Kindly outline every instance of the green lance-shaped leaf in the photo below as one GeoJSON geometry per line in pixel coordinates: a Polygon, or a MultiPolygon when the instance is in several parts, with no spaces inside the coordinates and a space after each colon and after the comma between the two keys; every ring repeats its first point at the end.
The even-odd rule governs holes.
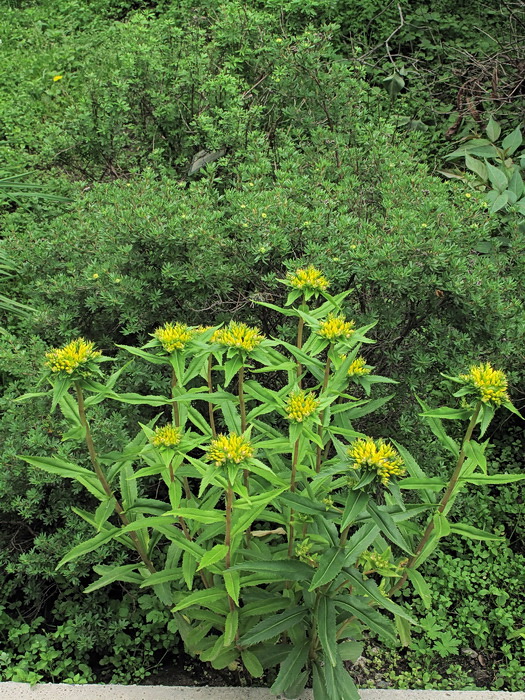
{"type": "Polygon", "coordinates": [[[240,585],[240,575],[238,571],[233,571],[230,569],[228,569],[224,571],[223,570],[222,574],[224,581],[226,590],[228,594],[234,601],[236,605],[239,605],[240,585]]]}
{"type": "Polygon", "coordinates": [[[348,494],[341,522],[341,530],[345,529],[348,525],[352,524],[360,513],[361,513],[368,503],[369,497],[367,493],[363,491],[351,490],[348,494]]]}
{"type": "Polygon", "coordinates": [[[194,578],[197,568],[197,562],[191,552],[184,550],[182,558],[182,574],[187,588],[191,591],[193,588],[193,584],[194,578]]]}
{"type": "Polygon", "coordinates": [[[251,646],[258,643],[277,636],[284,631],[289,629],[303,620],[307,612],[307,608],[300,606],[296,606],[281,613],[274,615],[267,619],[260,622],[240,638],[239,644],[243,646],[251,646]]]}
{"type": "Polygon", "coordinates": [[[422,576],[417,570],[408,568],[406,571],[408,577],[422,601],[426,609],[430,609],[431,606],[432,596],[429,586],[422,576]]]}
{"type": "Polygon", "coordinates": [[[476,484],[481,485],[502,485],[519,481],[525,479],[525,474],[496,474],[492,475],[484,474],[474,474],[469,476],[466,478],[460,478],[459,482],[476,484]]]}
{"type": "Polygon", "coordinates": [[[184,597],[172,610],[172,612],[177,612],[193,605],[197,605],[207,607],[218,601],[226,600],[226,590],[213,587],[206,589],[196,591],[184,597]]]}
{"type": "Polygon", "coordinates": [[[140,564],[135,563],[121,566],[110,566],[102,565],[94,566],[93,570],[100,575],[99,579],[84,589],[84,593],[90,593],[103,587],[111,584],[117,581],[127,582],[137,584],[141,584],[143,580],[143,576],[136,571],[137,568],[142,568],[145,572],[145,568],[140,564]]]}
{"type": "Polygon", "coordinates": [[[394,626],[389,619],[375,610],[368,604],[364,598],[356,596],[342,596],[334,599],[338,608],[343,611],[348,612],[366,624],[374,632],[394,643],[398,641],[394,626]]]}
{"type": "Polygon", "coordinates": [[[76,480],[80,483],[93,495],[100,500],[105,500],[107,496],[94,472],[59,458],[41,457],[32,457],[18,456],[24,461],[49,473],[76,480]]]}
{"type": "Polygon", "coordinates": [[[99,533],[94,537],[76,546],[72,549],[61,559],[56,568],[57,570],[67,563],[81,556],[97,549],[121,533],[121,529],[117,527],[111,527],[99,533]]]}
{"type": "Polygon", "coordinates": [[[311,579],[314,571],[311,567],[304,563],[297,560],[285,559],[287,560],[247,561],[237,564],[230,569],[234,571],[248,571],[264,573],[274,573],[280,575],[282,581],[291,580],[298,581],[311,579]]]}
{"type": "Polygon", "coordinates": [[[225,558],[228,551],[228,546],[223,544],[217,544],[208,551],[206,553],[202,559],[198,567],[197,571],[210,566],[220,561],[225,558]]]}
{"type": "Polygon", "coordinates": [[[388,611],[405,619],[414,625],[418,624],[411,614],[405,610],[399,605],[384,595],[376,583],[371,579],[365,579],[359,570],[354,568],[344,567],[342,577],[345,577],[354,592],[369,598],[388,611]]]}
{"type": "Polygon", "coordinates": [[[379,529],[374,523],[367,523],[361,527],[354,533],[348,541],[345,547],[345,556],[344,565],[349,566],[355,562],[359,557],[373,542],[379,534],[379,529]]]}
{"type": "Polygon", "coordinates": [[[235,640],[236,635],[238,630],[239,618],[239,612],[237,608],[236,608],[228,613],[225,624],[224,637],[224,646],[228,646],[232,644],[235,640]]]}
{"type": "Polygon", "coordinates": [[[244,665],[246,669],[252,677],[260,678],[264,673],[264,669],[256,655],[254,653],[244,649],[241,653],[241,658],[244,665]]]}
{"type": "Polygon", "coordinates": [[[181,579],[182,573],[180,568],[170,568],[154,573],[150,575],[145,579],[141,583],[141,588],[152,586],[159,584],[168,583],[175,580],[176,581],[181,579]]]}
{"type": "Polygon", "coordinates": [[[326,658],[334,668],[337,663],[336,615],[336,611],[334,601],[326,596],[320,596],[317,610],[315,614],[319,640],[326,658]]]}
{"type": "Polygon", "coordinates": [[[411,547],[405,539],[389,513],[388,513],[380,507],[376,506],[373,502],[369,502],[367,506],[367,510],[380,531],[407,553],[412,554],[411,547]]]}
{"type": "Polygon", "coordinates": [[[280,693],[286,693],[290,687],[295,681],[303,668],[307,662],[309,646],[308,640],[299,645],[294,645],[286,657],[281,663],[278,675],[271,688],[272,693],[276,695],[280,693]]]}
{"type": "Polygon", "coordinates": [[[485,541],[497,541],[501,542],[505,540],[505,538],[483,530],[479,529],[468,524],[460,523],[450,523],[450,533],[457,534],[470,539],[485,541]]]}
{"type": "Polygon", "coordinates": [[[360,695],[358,690],[349,674],[342,664],[342,660],[338,658],[338,662],[334,671],[334,677],[340,700],[360,700],[360,695]]]}
{"type": "MultiPolygon", "coordinates": [[[[438,438],[442,445],[456,457],[458,457],[460,450],[458,444],[451,438],[447,434],[439,418],[426,417],[429,426],[436,437],[438,438]]],[[[416,397],[421,407],[425,413],[431,410],[419,397],[416,397]]]]}
{"type": "Polygon", "coordinates": [[[308,591],[312,591],[321,586],[332,581],[340,572],[345,562],[347,554],[344,549],[337,547],[331,547],[324,553],[319,561],[319,565],[308,591]]]}

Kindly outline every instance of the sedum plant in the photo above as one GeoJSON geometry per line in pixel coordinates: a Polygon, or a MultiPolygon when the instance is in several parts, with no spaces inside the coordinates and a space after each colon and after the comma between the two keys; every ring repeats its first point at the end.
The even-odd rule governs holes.
{"type": "Polygon", "coordinates": [[[456,383],[459,407],[432,409],[420,399],[424,419],[452,457],[440,477],[429,478],[402,444],[358,432],[353,423],[382,406],[391,397],[369,398],[374,384],[392,381],[376,374],[360,353],[373,324],[360,328],[344,315],[345,292],[331,297],[328,279],[312,266],[282,280],[290,289],[285,307],[267,306],[297,321],[297,342],[266,338],[260,330],[234,321],[225,326],[206,328],[166,322],[143,348],[127,347],[134,360],[148,362],[167,370],[165,393],[157,396],[118,392],[117,383],[124,366],[105,379],[100,366],[109,360],[82,337],[47,354],[45,376],[51,385],[52,407],[59,406],[71,427],[63,438],[86,443],[90,468],[57,458],[23,457],[28,464],[79,482],[101,503],[94,511],[74,510],[94,527],[95,535],[63,555],[58,568],[114,539],[131,552],[129,564],[95,566],[98,577],[86,593],[119,580],[152,590],[174,615],[169,629],[178,631],[187,651],[218,668],[243,666],[255,678],[271,671],[271,691],[294,699],[310,682],[316,700],[356,700],[359,695],[346,666],[361,656],[363,635],[372,632],[388,643],[407,642],[410,626],[418,623],[394,596],[408,581],[428,607],[433,595],[417,568],[436,549],[441,538],[453,533],[478,540],[500,539],[469,524],[457,522],[449,515],[457,495],[471,484],[503,484],[524,479],[525,475],[489,474],[483,437],[498,407],[517,412],[509,399],[505,374],[484,363],[449,381],[456,383]],[[103,401],[144,406],[148,416],[134,439],[119,452],[99,453],[88,421],[91,407],[103,401]],[[443,420],[465,421],[464,438],[457,443],[444,429],[443,420]],[[151,497],[152,486],[166,497],[151,497]]]}

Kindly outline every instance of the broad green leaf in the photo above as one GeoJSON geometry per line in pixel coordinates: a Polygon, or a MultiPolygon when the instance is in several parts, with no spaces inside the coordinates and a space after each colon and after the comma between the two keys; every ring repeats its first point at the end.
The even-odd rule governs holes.
{"type": "Polygon", "coordinates": [[[481,161],[475,158],[467,153],[465,156],[465,163],[467,168],[477,174],[480,179],[484,182],[486,182],[488,178],[486,165],[481,161]]]}
{"type": "Polygon", "coordinates": [[[407,553],[412,554],[411,547],[398,528],[391,516],[381,507],[376,506],[374,502],[369,502],[367,506],[367,510],[380,531],[407,553]]]}
{"type": "Polygon", "coordinates": [[[266,616],[270,613],[276,612],[285,608],[289,605],[289,599],[285,598],[282,596],[275,596],[268,599],[258,600],[252,602],[245,605],[241,608],[241,618],[253,616],[266,616]]]}
{"type": "Polygon", "coordinates": [[[138,348],[132,346],[116,344],[116,347],[123,349],[132,354],[142,358],[151,363],[161,365],[169,364],[169,357],[163,357],[150,353],[138,348]]]}
{"type": "Polygon", "coordinates": [[[322,555],[319,561],[319,565],[314,575],[308,590],[312,591],[321,586],[333,580],[340,572],[345,562],[347,555],[346,551],[339,547],[331,547],[322,555]]]}
{"type": "Polygon", "coordinates": [[[407,620],[396,615],[395,618],[395,624],[398,631],[399,636],[402,646],[407,647],[411,644],[410,624],[407,620]]]}
{"type": "Polygon", "coordinates": [[[206,552],[206,553],[200,562],[197,571],[210,566],[225,558],[228,552],[228,546],[224,544],[216,544],[213,548],[206,552]]]}
{"type": "Polygon", "coordinates": [[[102,526],[114,512],[116,503],[116,499],[113,495],[113,497],[105,499],[97,508],[95,514],[94,520],[98,531],[100,531],[102,526]]]}
{"type": "Polygon", "coordinates": [[[447,537],[450,533],[450,524],[448,520],[444,514],[440,512],[436,512],[433,517],[434,529],[435,536],[438,538],[447,537]]]}
{"type": "Polygon", "coordinates": [[[252,677],[260,678],[264,673],[263,667],[257,657],[254,653],[247,650],[241,650],[241,658],[244,665],[246,669],[252,677]]]}
{"type": "Polygon", "coordinates": [[[492,116],[491,116],[489,120],[488,124],[486,128],[486,133],[489,139],[493,142],[497,141],[501,133],[501,126],[496,122],[492,116]]]}
{"type": "Polygon", "coordinates": [[[112,395],[111,398],[121,402],[136,405],[164,406],[172,403],[172,399],[162,396],[146,395],[142,395],[135,393],[121,393],[112,395]]]}
{"type": "Polygon", "coordinates": [[[504,138],[502,142],[502,147],[507,155],[513,155],[522,143],[522,136],[520,128],[516,127],[513,131],[504,138]]]}
{"type": "Polygon", "coordinates": [[[349,420],[355,420],[371,413],[377,410],[391,400],[394,395],[391,395],[369,401],[365,404],[358,406],[354,406],[345,412],[345,417],[349,420]]]}
{"type": "Polygon", "coordinates": [[[288,493],[283,493],[280,497],[280,501],[291,507],[297,512],[313,515],[326,515],[326,506],[296,493],[288,493]]]}
{"type": "Polygon", "coordinates": [[[504,172],[489,163],[485,161],[488,177],[495,190],[501,193],[508,187],[508,181],[507,177],[504,172]]]}
{"type": "Polygon", "coordinates": [[[336,616],[336,611],[334,601],[326,596],[319,597],[318,607],[315,615],[319,639],[326,658],[334,668],[337,662],[336,616]]]}
{"type": "Polygon", "coordinates": [[[221,522],[225,521],[225,515],[224,511],[214,510],[209,509],[207,510],[196,508],[186,507],[182,507],[175,510],[165,513],[165,517],[173,516],[174,517],[181,517],[185,520],[193,520],[200,523],[209,524],[221,522]]]}
{"type": "Polygon", "coordinates": [[[276,614],[257,624],[240,638],[239,643],[244,646],[250,646],[266,640],[275,637],[302,621],[308,610],[301,606],[295,606],[281,613],[276,614]]]}
{"type": "Polygon", "coordinates": [[[308,641],[300,645],[294,645],[284,660],[281,662],[279,672],[275,681],[271,687],[272,693],[276,695],[280,693],[285,693],[296,679],[307,662],[309,647],[308,641]]]}
{"type": "Polygon", "coordinates": [[[504,541],[505,537],[498,536],[464,523],[450,523],[450,532],[471,539],[485,541],[504,541]]]}
{"type": "Polygon", "coordinates": [[[502,209],[508,204],[509,200],[509,196],[507,191],[504,191],[497,196],[492,205],[490,209],[490,213],[496,213],[502,209]]]}
{"type": "Polygon", "coordinates": [[[197,561],[194,556],[192,552],[187,550],[183,552],[182,561],[182,574],[187,588],[191,591],[193,588],[193,584],[194,578],[197,568],[197,561]]]}
{"type": "Polygon", "coordinates": [[[226,600],[226,590],[214,587],[203,590],[199,590],[187,595],[176,605],[172,608],[172,612],[179,611],[193,605],[199,605],[207,608],[211,602],[212,603],[223,600],[226,600]]]}
{"type": "Polygon", "coordinates": [[[431,409],[422,413],[421,416],[427,418],[451,419],[456,420],[458,419],[463,420],[471,418],[472,411],[468,409],[456,409],[448,407],[439,407],[441,408],[431,409]]]}

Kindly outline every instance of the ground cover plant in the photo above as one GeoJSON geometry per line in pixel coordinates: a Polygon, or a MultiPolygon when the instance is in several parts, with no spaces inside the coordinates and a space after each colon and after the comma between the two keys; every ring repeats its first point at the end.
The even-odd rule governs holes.
{"type": "Polygon", "coordinates": [[[373,384],[392,382],[375,374],[359,352],[371,326],[358,328],[341,313],[346,292],[333,297],[327,291],[330,282],[312,265],[289,276],[285,282],[291,288],[286,306],[275,311],[298,319],[296,344],[266,338],[258,328],[237,322],[210,328],[165,323],[142,348],[127,346],[128,352],[152,364],[169,368],[168,396],[117,392],[116,387],[125,365],[102,382],[101,364],[110,360],[82,337],[47,353],[47,380],[51,381],[52,409],[58,406],[71,426],[63,439],[86,442],[92,470],[56,457],[22,456],[29,464],[80,483],[100,504],[94,512],[74,507],[75,512],[94,527],[98,534],[74,547],[59,561],[58,568],[114,539],[138,554],[139,562],[94,567],[100,578],[86,588],[87,593],[119,580],[152,589],[174,615],[169,629],[179,634],[188,652],[220,669],[241,663],[254,678],[279,665],[271,691],[294,698],[311,682],[315,699],[360,697],[343,663],[361,656],[363,627],[392,642],[397,636],[391,620],[377,608],[390,613],[405,644],[415,618],[392,599],[408,579],[428,607],[433,593],[417,569],[450,532],[475,540],[502,540],[497,535],[447,517],[459,492],[469,484],[505,484],[525,479],[525,474],[488,474],[485,451],[489,441],[481,442],[499,406],[518,413],[508,398],[506,376],[486,363],[471,367],[469,373],[447,379],[459,385],[460,407],[432,409],[419,400],[431,429],[456,462],[449,479],[427,476],[403,445],[374,439],[354,430],[352,420],[371,413],[389,399],[360,399],[349,392],[355,383],[369,396],[373,384]],[[104,400],[167,408],[142,425],[139,434],[119,450],[100,455],[93,438],[86,411],[104,400]],[[443,419],[469,421],[463,439],[458,443],[444,431],[443,419]],[[155,476],[166,500],[145,497],[150,479],[155,476]],[[207,419],[193,405],[202,401],[208,404],[207,419]],[[422,528],[410,521],[423,512],[427,516],[422,528]],[[417,500],[403,498],[402,491],[418,492],[417,500]],[[472,437],[479,423],[479,439],[472,437]]]}

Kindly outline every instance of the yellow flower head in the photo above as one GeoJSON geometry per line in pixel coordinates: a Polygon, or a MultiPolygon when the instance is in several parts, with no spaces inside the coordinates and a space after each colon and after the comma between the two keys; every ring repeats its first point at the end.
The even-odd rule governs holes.
{"type": "Polygon", "coordinates": [[[351,468],[358,469],[362,468],[375,470],[380,478],[382,484],[387,485],[391,477],[398,476],[403,476],[406,472],[404,468],[404,462],[394,448],[380,439],[374,440],[368,437],[354,441],[348,450],[348,455],[352,462],[351,468]]]}
{"type": "Polygon", "coordinates": [[[508,384],[507,379],[503,371],[494,369],[490,363],[484,363],[470,368],[469,374],[460,375],[460,379],[467,384],[471,385],[473,389],[477,392],[480,400],[485,403],[492,403],[498,406],[505,402],[510,400],[507,392],[508,384]]]}
{"type": "Polygon", "coordinates": [[[80,374],[85,374],[89,373],[88,363],[101,355],[101,352],[94,350],[94,343],[86,341],[82,338],[78,338],[62,348],[59,349],[55,348],[45,354],[47,359],[45,365],[54,373],[65,373],[69,375],[73,374],[78,369],[80,369],[80,374]]]}
{"type": "Polygon", "coordinates": [[[321,325],[318,334],[323,337],[332,342],[341,341],[350,338],[354,331],[354,327],[355,325],[353,321],[346,321],[344,317],[332,314],[329,314],[326,320],[321,325]]]}
{"type": "Polygon", "coordinates": [[[253,457],[255,452],[250,442],[244,436],[240,436],[234,433],[227,435],[221,434],[211,441],[207,456],[210,461],[215,463],[215,466],[219,467],[228,463],[239,464],[253,457]]]}
{"type": "Polygon", "coordinates": [[[305,268],[296,269],[295,273],[288,273],[287,280],[290,286],[300,290],[316,292],[321,292],[326,290],[330,284],[326,277],[323,276],[322,272],[317,269],[312,265],[305,268]]]}
{"type": "Polygon", "coordinates": [[[217,330],[212,336],[211,341],[230,348],[235,348],[247,351],[252,351],[264,340],[264,336],[260,334],[259,328],[255,327],[251,327],[243,323],[231,321],[228,326],[217,330]]]}
{"type": "Polygon", "coordinates": [[[54,76],[53,77],[53,81],[56,82],[62,79],[64,77],[61,75],[56,75],[54,76]]]}
{"type": "Polygon", "coordinates": [[[320,404],[312,392],[308,393],[302,390],[296,390],[289,395],[285,409],[287,413],[287,418],[291,421],[301,423],[314,414],[320,404]]]}
{"type": "Polygon", "coordinates": [[[157,328],[152,335],[159,341],[166,352],[171,353],[177,350],[183,350],[187,343],[194,338],[196,331],[184,324],[178,323],[174,324],[165,322],[164,326],[157,328]]]}
{"type": "Polygon", "coordinates": [[[366,365],[366,361],[363,357],[359,356],[350,364],[348,371],[348,377],[358,377],[367,375],[371,373],[372,368],[366,365]]]}
{"type": "Polygon", "coordinates": [[[175,426],[171,425],[167,425],[162,427],[156,428],[154,435],[150,437],[150,442],[156,447],[162,447],[171,448],[175,447],[180,443],[182,436],[182,430],[175,426]]]}

